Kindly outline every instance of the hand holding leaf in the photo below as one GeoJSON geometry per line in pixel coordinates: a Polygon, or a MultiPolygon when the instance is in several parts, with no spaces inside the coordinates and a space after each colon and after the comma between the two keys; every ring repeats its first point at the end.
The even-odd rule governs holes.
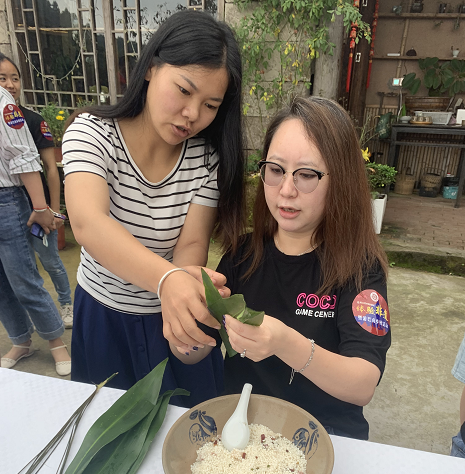
{"type": "Polygon", "coordinates": [[[228,314],[239,321],[243,323],[255,326],[261,326],[264,316],[264,311],[258,312],[246,307],[245,301],[243,295],[239,294],[235,294],[228,298],[222,298],[218,291],[213,284],[206,272],[202,268],[202,276],[205,289],[205,293],[207,305],[210,312],[221,325],[219,332],[227,352],[230,357],[238,353],[231,347],[227,333],[223,324],[223,315],[228,314]]]}

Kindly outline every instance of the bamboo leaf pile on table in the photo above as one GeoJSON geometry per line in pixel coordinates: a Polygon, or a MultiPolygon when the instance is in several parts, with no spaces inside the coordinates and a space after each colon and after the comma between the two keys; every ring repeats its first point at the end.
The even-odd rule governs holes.
{"type": "Polygon", "coordinates": [[[228,298],[222,298],[220,294],[214,285],[207,273],[201,269],[206,298],[207,305],[210,312],[221,325],[219,332],[227,352],[230,357],[234,356],[237,352],[232,347],[229,341],[229,336],[228,336],[223,323],[223,315],[227,314],[244,323],[255,326],[260,326],[264,318],[264,311],[256,311],[247,307],[244,298],[242,294],[235,294],[228,298]]]}
{"type": "Polygon", "coordinates": [[[77,454],[67,469],[65,474],[78,474],[111,473],[132,474],[136,472],[147,452],[164,419],[169,401],[172,396],[190,394],[181,388],[166,392],[159,397],[161,385],[166,364],[168,359],[165,359],[145,377],[139,381],[122,396],[104,413],[100,416],[88,431],[77,454]]]}

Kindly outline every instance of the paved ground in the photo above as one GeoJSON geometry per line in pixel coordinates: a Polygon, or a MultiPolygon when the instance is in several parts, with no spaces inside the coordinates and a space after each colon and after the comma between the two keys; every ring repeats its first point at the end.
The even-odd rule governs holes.
{"type": "Polygon", "coordinates": [[[435,198],[422,197],[415,194],[406,196],[390,193],[383,222],[381,237],[391,248],[410,248],[423,252],[444,255],[451,255],[465,257],[465,195],[461,201],[461,207],[454,208],[455,200],[445,199],[439,196],[435,198]]]}
{"type": "MultiPolygon", "coordinates": [[[[386,371],[372,401],[365,410],[371,427],[370,436],[371,441],[445,454],[449,452],[451,438],[459,429],[459,400],[463,386],[450,373],[461,340],[465,332],[465,278],[447,275],[439,275],[396,268],[392,268],[389,276],[388,291],[392,325],[393,343],[388,355],[386,371]]],[[[464,248],[465,232],[465,199],[462,208],[453,209],[453,201],[440,198],[429,198],[391,194],[388,201],[381,241],[386,248],[398,248],[445,255],[465,256],[464,248]]],[[[17,369],[58,378],[54,370],[53,360],[46,343],[34,334],[33,339],[42,350],[33,356],[18,363],[17,369]]],[[[68,227],[67,232],[67,246],[61,253],[73,288],[76,284],[76,272],[79,256],[79,249],[68,227]]],[[[0,353],[8,352],[10,344],[4,330],[0,326],[0,353]]],[[[55,293],[48,276],[43,273],[46,287],[55,298],[55,293]]],[[[211,252],[209,266],[214,267],[218,256],[211,252]]],[[[66,330],[64,340],[70,342],[72,330],[66,330]]]]}

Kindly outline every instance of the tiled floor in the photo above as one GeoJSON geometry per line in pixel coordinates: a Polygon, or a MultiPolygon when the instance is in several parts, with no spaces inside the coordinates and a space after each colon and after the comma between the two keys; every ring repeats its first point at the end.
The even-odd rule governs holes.
{"type": "Polygon", "coordinates": [[[454,208],[455,200],[446,199],[440,196],[434,198],[422,197],[417,194],[404,195],[389,193],[382,231],[381,238],[397,243],[402,243],[406,245],[415,246],[420,250],[431,253],[449,254],[465,257],[465,196],[460,203],[461,207],[454,208]]]}

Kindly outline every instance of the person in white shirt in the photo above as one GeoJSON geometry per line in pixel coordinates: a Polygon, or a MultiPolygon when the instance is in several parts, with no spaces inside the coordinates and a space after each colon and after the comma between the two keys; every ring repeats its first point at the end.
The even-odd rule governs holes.
{"type": "MultiPolygon", "coordinates": [[[[21,91],[20,71],[10,58],[0,53],[0,85],[9,91],[15,100],[18,107],[22,113],[40,155],[40,159],[43,165],[44,171],[42,182],[47,203],[53,211],[60,211],[60,179],[55,157],[53,137],[47,123],[41,115],[23,106],[19,102],[21,91]]],[[[60,313],[66,328],[72,328],[73,312],[70,286],[66,270],[59,254],[58,243],[58,228],[64,225],[63,215],[55,218],[56,229],[48,235],[46,246],[40,239],[33,239],[33,246],[44,269],[49,275],[55,288],[60,306],[60,313]]]]}
{"type": "Polygon", "coordinates": [[[58,375],[68,375],[71,371],[71,359],[60,337],[64,331],[64,326],[54,302],[43,286],[43,281],[37,269],[34,253],[31,242],[32,236],[29,227],[36,223],[48,234],[55,229],[54,216],[47,206],[39,172],[41,168],[38,158],[38,153],[24,118],[10,93],[4,88],[0,86],[0,280],[0,320],[4,326],[13,345],[12,349],[0,359],[2,368],[11,368],[21,359],[31,356],[35,351],[31,338],[35,329],[41,338],[48,340],[58,375]],[[33,205],[32,211],[24,189],[26,188],[33,205]]]}

